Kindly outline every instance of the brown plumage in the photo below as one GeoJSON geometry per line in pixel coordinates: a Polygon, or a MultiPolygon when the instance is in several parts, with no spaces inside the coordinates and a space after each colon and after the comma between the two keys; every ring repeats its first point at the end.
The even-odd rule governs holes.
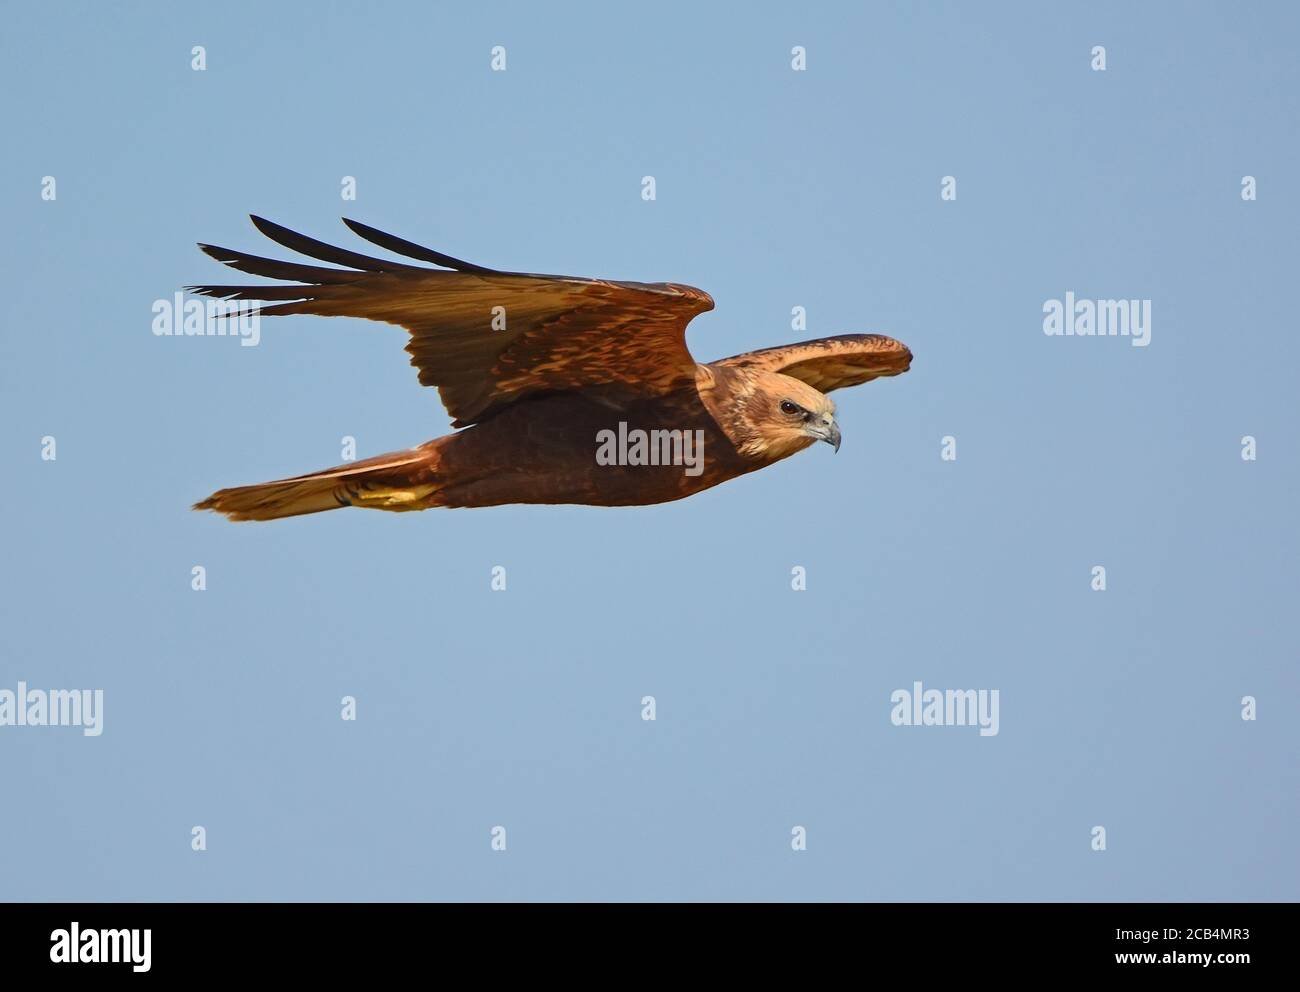
{"type": "Polygon", "coordinates": [[[254,225],[274,242],[342,268],[279,261],[202,244],[205,253],[243,272],[296,282],[289,286],[191,286],[189,290],[206,296],[261,301],[260,315],[305,314],[358,317],[400,325],[411,333],[407,348],[422,384],[436,386],[457,431],[415,447],[299,477],[218,491],[194,507],[218,511],[235,520],[265,520],[351,506],[394,510],[501,505],[510,503],[644,505],[678,499],[771,464],[821,440],[840,446],[833,404],[824,393],[908,370],[912,355],[904,345],[883,335],[844,335],[751,352],[707,364],[697,364],[685,345],[685,327],[694,316],[715,306],[708,293],[673,283],[638,283],[497,271],[474,265],[345,219],[352,231],[384,249],[440,268],[382,259],[330,246],[254,216],[254,225]]]}

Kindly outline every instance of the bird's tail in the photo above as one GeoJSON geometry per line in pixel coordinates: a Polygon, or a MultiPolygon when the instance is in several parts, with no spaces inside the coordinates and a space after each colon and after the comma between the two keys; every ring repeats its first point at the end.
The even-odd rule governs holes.
{"type": "Polygon", "coordinates": [[[422,509],[429,504],[425,500],[438,489],[433,472],[434,452],[428,445],[404,451],[395,452],[301,476],[258,484],[222,489],[192,507],[196,510],[214,510],[235,521],[268,520],[353,506],[397,511],[422,509]]]}

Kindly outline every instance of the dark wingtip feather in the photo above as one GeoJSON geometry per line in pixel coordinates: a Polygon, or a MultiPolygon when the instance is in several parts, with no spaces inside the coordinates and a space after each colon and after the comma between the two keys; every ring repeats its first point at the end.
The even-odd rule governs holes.
{"type": "Polygon", "coordinates": [[[373,272],[416,271],[416,267],[376,258],[336,247],[301,234],[259,216],[250,214],[250,220],[261,233],[275,242],[307,256],[364,271],[373,272]]]}
{"type": "Polygon", "coordinates": [[[196,285],[184,287],[188,291],[199,295],[225,299],[268,301],[299,301],[313,298],[317,288],[291,285],[285,286],[196,285]]]}
{"type": "Polygon", "coordinates": [[[379,230],[363,223],[346,218],[340,218],[352,231],[364,239],[395,253],[462,272],[485,274],[500,274],[495,270],[474,264],[425,247],[379,230]]]}
{"type": "Polygon", "coordinates": [[[217,246],[200,243],[199,247],[206,254],[224,264],[246,273],[278,279],[324,285],[340,285],[350,283],[366,277],[369,273],[352,269],[335,269],[267,258],[217,246]]]}

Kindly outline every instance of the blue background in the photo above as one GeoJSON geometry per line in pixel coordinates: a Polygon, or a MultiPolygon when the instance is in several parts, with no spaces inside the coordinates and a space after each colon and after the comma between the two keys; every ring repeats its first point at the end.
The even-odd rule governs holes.
{"type": "Polygon", "coordinates": [[[0,899],[391,899],[1275,900],[1298,898],[1296,406],[1297,10],[1292,4],[910,4],[834,6],[339,4],[8,4],[0,73],[7,150],[0,158],[4,511],[0,687],[104,688],[105,732],[0,727],[0,899]],[[649,508],[516,507],[403,515],[349,511],[243,526],[187,508],[214,489],[336,465],[344,434],[368,457],[446,432],[436,392],[418,388],[400,329],[346,319],[265,319],[260,344],[153,336],[151,304],[187,283],[238,280],[193,247],[200,240],[284,257],[247,224],[250,211],[353,248],[342,214],[492,267],[692,283],[718,300],[688,337],[701,361],[805,337],[870,330],[898,337],[916,353],[911,373],[835,395],[845,439],[686,501],[649,508]],[[999,688],[1002,732],[891,726],[889,693],[918,679],[931,688],[999,688]],[[1044,336],[1042,303],[1065,295],[1152,299],[1152,343],[1044,336]],[[489,71],[491,46],[507,46],[508,71],[489,71]],[[509,851],[491,851],[489,829],[507,826],[509,851]],[[1258,462],[1239,457],[1244,434],[1258,437],[1258,462]],[[357,202],[340,201],[341,177],[357,177],[357,202]],[[1240,199],[1242,176],[1258,178],[1258,202],[1240,199]],[[340,720],[342,696],[358,698],[358,721],[340,720]],[[1258,698],[1259,721],[1241,720],[1242,696],[1258,698]],[[192,565],[207,567],[208,591],[190,589],[192,565]],[[807,332],[790,330],[791,307],[807,307],[807,332]],[[508,591],[490,590],[492,566],[507,567],[508,591]],[[808,828],[808,851],[791,851],[792,826],[808,828]],[[942,176],[957,177],[958,200],[940,201],[942,176]],[[791,71],[792,46],[807,47],[808,71],[791,71]],[[1090,70],[1092,46],[1106,46],[1108,71],[1090,70]],[[958,460],[939,459],[942,436],[957,437],[958,460]],[[807,592],[790,590],[792,566],[808,569],[807,592]],[[1109,570],[1104,594],[1089,588],[1094,564],[1109,570]],[[207,828],[208,851],[190,850],[192,826],[207,828]],[[206,46],[207,71],[191,71],[191,46],[206,46]],[[1092,826],[1107,827],[1108,851],[1091,850],[1092,826]],[[658,721],[639,718],[645,694],[657,697],[658,721]],[[57,437],[57,462],[39,458],[45,434],[57,437]],[[39,198],[44,175],[57,177],[57,201],[39,198]],[[656,177],[658,200],[641,200],[642,176],[656,177]]]}

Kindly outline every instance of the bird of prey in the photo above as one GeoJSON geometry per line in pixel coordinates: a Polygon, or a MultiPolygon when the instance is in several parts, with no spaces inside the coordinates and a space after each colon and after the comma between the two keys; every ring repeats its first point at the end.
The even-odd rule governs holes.
{"type": "Polygon", "coordinates": [[[398,325],[410,332],[406,349],[423,385],[436,386],[457,430],[419,446],[287,479],[219,490],[194,506],[237,520],[267,520],[352,506],[397,511],[510,504],[645,505],[677,500],[777,462],[821,440],[839,449],[841,436],[827,392],[907,371],[913,355],[901,342],[876,334],[848,334],[753,351],[705,364],[695,362],[684,340],[690,319],[715,307],[710,295],[676,283],[644,283],[500,271],[469,263],[350,220],[343,222],[359,236],[394,254],[429,265],[378,258],[325,244],[255,216],[252,222],[267,238],[328,266],[281,261],[200,243],[204,253],[242,272],[288,281],[293,285],[207,285],[186,287],[194,293],[223,299],[259,301],[261,315],[301,314],[356,317],[398,325]]]}

